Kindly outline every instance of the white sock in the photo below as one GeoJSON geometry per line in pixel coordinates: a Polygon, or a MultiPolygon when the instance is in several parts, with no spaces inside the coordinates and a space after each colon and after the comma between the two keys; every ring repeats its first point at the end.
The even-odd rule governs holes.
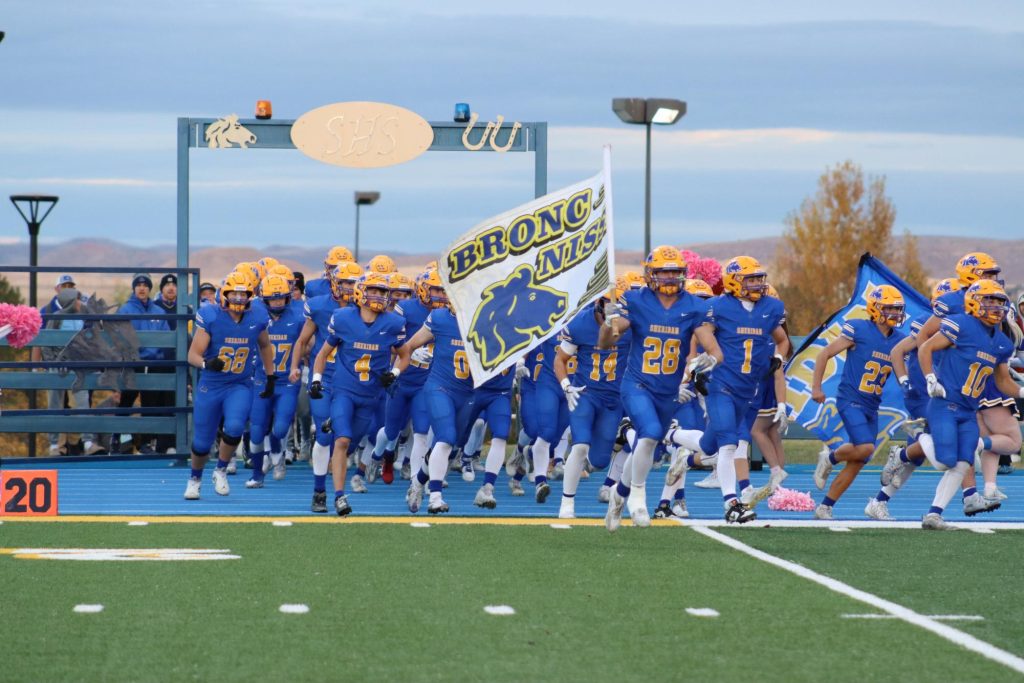
{"type": "Polygon", "coordinates": [[[270,455],[271,465],[277,466],[281,461],[283,457],[283,452],[271,452],[270,455]]]}
{"type": "Polygon", "coordinates": [[[704,433],[698,430],[691,430],[675,429],[672,434],[672,440],[675,444],[696,452],[700,452],[700,448],[699,443],[704,433]]]}
{"type": "Polygon", "coordinates": [[[744,440],[739,440],[736,450],[735,457],[736,461],[741,459],[746,460],[748,456],[749,452],[749,442],[744,440]]]}
{"type": "Polygon", "coordinates": [[[618,482],[626,486],[630,486],[632,475],[632,469],[633,455],[631,452],[626,458],[622,466],[621,478],[618,482]]]}
{"type": "Polygon", "coordinates": [[[480,450],[482,446],[485,434],[486,426],[486,422],[482,419],[477,419],[472,428],[466,444],[463,450],[464,455],[469,456],[475,456],[480,450]]]}
{"type": "Polygon", "coordinates": [[[946,467],[937,462],[936,457],[934,443],[932,436],[928,434],[921,434],[918,439],[918,443],[920,444],[927,459],[936,469],[944,470],[946,467]]]}
{"type": "Polygon", "coordinates": [[[437,442],[432,449],[428,461],[428,472],[430,481],[443,481],[448,469],[448,457],[452,450],[452,445],[442,442],[437,442]]]}
{"type": "Polygon", "coordinates": [[[409,456],[411,472],[414,474],[422,469],[423,464],[426,454],[429,449],[429,437],[425,434],[413,434],[411,441],[412,444],[409,456]]]}
{"type": "Polygon", "coordinates": [[[330,458],[330,450],[329,446],[314,443],[311,453],[312,468],[314,475],[326,475],[328,471],[328,465],[330,458]]]}
{"type": "Polygon", "coordinates": [[[617,482],[621,480],[622,474],[624,469],[624,465],[629,455],[623,450],[619,450],[614,454],[607,477],[617,482]]]}
{"type": "Polygon", "coordinates": [[[265,448],[263,443],[255,442],[250,439],[249,444],[250,454],[259,453],[265,453],[265,448]]]}
{"type": "Polygon", "coordinates": [[[574,444],[565,463],[563,478],[563,495],[575,496],[581,476],[590,448],[590,444],[574,444]]]}
{"type": "Polygon", "coordinates": [[[486,459],[485,464],[485,471],[494,474],[498,474],[504,465],[507,441],[503,439],[492,437],[486,459]]]}
{"type": "Polygon", "coordinates": [[[375,439],[373,454],[378,457],[382,456],[388,445],[388,441],[383,426],[378,430],[375,439]]]}
{"type": "MultiPolygon", "coordinates": [[[[672,501],[676,492],[681,488],[685,487],[686,476],[688,470],[684,469],[680,478],[674,486],[664,485],[662,491],[661,500],[667,500],[672,501]]],[[[687,456],[687,452],[682,449],[678,449],[671,459],[673,464],[677,458],[684,458],[687,456]]]]}
{"type": "Polygon", "coordinates": [[[550,457],[550,443],[538,437],[535,442],[532,448],[532,457],[535,476],[544,476],[546,479],[550,457]]]}
{"type": "Polygon", "coordinates": [[[932,503],[933,506],[945,509],[956,493],[960,490],[963,478],[970,468],[969,464],[961,461],[957,463],[955,467],[947,469],[944,473],[937,486],[935,496],[932,503]]]}
{"type": "Polygon", "coordinates": [[[653,454],[657,444],[656,439],[646,438],[641,438],[636,443],[633,455],[631,475],[630,481],[633,488],[641,488],[645,486],[647,477],[653,464],[653,454]]]}
{"type": "Polygon", "coordinates": [[[637,441],[637,434],[635,429],[631,428],[626,431],[626,440],[631,450],[635,449],[636,439],[637,441]]]}
{"type": "Polygon", "coordinates": [[[701,466],[710,466],[716,471],[712,473],[717,473],[717,465],[719,456],[719,451],[712,454],[704,454],[700,456],[701,466]]]}
{"type": "Polygon", "coordinates": [[[727,445],[720,448],[718,455],[718,477],[723,498],[736,495],[736,483],[735,460],[737,447],[734,445],[727,445]]]}
{"type": "Polygon", "coordinates": [[[563,433],[558,443],[555,447],[553,453],[556,460],[561,458],[564,462],[566,451],[568,450],[569,434],[569,429],[567,428],[563,433]]]}

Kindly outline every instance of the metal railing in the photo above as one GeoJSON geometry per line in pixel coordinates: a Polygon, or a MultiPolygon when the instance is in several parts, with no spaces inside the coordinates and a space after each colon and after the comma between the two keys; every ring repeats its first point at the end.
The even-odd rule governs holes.
{"type": "MultiPolygon", "coordinates": [[[[116,390],[128,389],[143,391],[175,391],[174,407],[138,408],[97,408],[6,410],[0,415],[0,433],[87,433],[119,435],[123,433],[174,435],[176,452],[188,453],[190,408],[187,400],[190,369],[187,363],[189,327],[198,303],[199,272],[197,268],[161,267],[149,269],[174,274],[178,277],[177,313],[160,315],[169,322],[177,321],[176,329],[168,331],[134,331],[140,348],[172,349],[175,360],[84,361],[78,360],[23,361],[0,362],[0,388],[25,391],[46,390],[70,390],[82,372],[85,381],[80,388],[86,390],[113,390],[101,381],[102,371],[165,370],[157,373],[132,372],[133,386],[125,386],[123,374],[116,390]],[[59,372],[36,372],[41,369],[59,372]]],[[[147,314],[130,314],[62,313],[58,316],[43,315],[44,328],[27,348],[44,347],[65,349],[81,330],[44,329],[48,320],[81,320],[86,322],[85,330],[105,322],[120,322],[154,318],[147,314]]],[[[139,266],[125,267],[107,267],[1,266],[0,273],[58,273],[104,275],[131,275],[145,269],[139,266]]],[[[6,340],[0,340],[0,347],[8,346],[6,340]]]]}

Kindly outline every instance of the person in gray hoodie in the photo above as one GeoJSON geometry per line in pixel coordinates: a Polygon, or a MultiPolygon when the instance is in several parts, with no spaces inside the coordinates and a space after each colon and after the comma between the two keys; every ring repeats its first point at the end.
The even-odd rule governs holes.
{"type": "MultiPolygon", "coordinates": [[[[153,286],[151,276],[145,272],[134,275],[132,282],[133,293],[118,310],[118,314],[148,314],[154,317],[131,320],[131,325],[137,331],[169,331],[170,327],[164,318],[165,310],[150,297],[153,286]]],[[[138,397],[143,407],[160,407],[163,403],[160,391],[142,391],[126,389],[122,391],[119,407],[132,407],[138,397]]],[[[132,441],[140,453],[153,453],[152,442],[154,435],[147,434],[137,435],[121,435],[121,452],[130,451],[132,441]]],[[[157,347],[139,347],[139,358],[144,361],[165,359],[165,350],[157,347]]],[[[174,444],[171,435],[160,435],[157,439],[157,449],[164,452],[174,444]]],[[[145,368],[142,372],[162,371],[162,368],[153,369],[145,368]]]]}

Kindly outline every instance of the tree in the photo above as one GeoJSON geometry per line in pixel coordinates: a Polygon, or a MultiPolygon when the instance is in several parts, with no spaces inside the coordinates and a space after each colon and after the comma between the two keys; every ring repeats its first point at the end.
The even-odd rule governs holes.
{"type": "Polygon", "coordinates": [[[869,178],[866,186],[861,167],[849,160],[825,171],[820,178],[816,195],[803,201],[799,210],[791,213],[785,219],[786,226],[776,255],[774,283],[786,305],[789,324],[795,334],[807,334],[831,314],[849,301],[856,278],[859,257],[868,250],[892,268],[913,287],[923,291],[928,285],[920,263],[914,238],[905,232],[902,240],[894,239],[892,233],[896,212],[893,202],[885,195],[885,177],[869,178]]]}
{"type": "Polygon", "coordinates": [[[12,286],[7,278],[0,274],[0,303],[17,304],[23,304],[22,296],[19,288],[12,286]]]}

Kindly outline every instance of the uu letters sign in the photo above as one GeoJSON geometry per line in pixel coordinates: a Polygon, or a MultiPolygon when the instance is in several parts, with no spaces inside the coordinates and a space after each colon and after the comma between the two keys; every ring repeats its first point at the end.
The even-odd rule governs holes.
{"type": "Polygon", "coordinates": [[[592,177],[484,221],[452,243],[439,259],[439,270],[459,324],[476,387],[515,363],[522,355],[558,332],[575,314],[601,296],[614,279],[610,153],[606,147],[603,170],[592,177]]]}
{"type": "Polygon", "coordinates": [[[415,158],[427,150],[433,142],[433,130],[428,122],[410,110],[391,104],[371,102],[346,102],[322,106],[305,113],[291,127],[291,139],[296,148],[315,160],[339,166],[362,168],[384,167],[403,163],[415,158]]]}

